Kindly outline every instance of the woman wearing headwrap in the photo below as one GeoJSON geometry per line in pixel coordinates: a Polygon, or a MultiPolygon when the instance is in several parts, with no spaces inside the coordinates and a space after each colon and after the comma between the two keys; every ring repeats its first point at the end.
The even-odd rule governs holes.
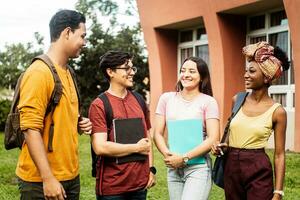
{"type": "MultiPolygon", "coordinates": [[[[289,69],[289,63],[286,54],[278,47],[274,48],[266,42],[261,42],[249,45],[243,48],[243,52],[248,62],[244,76],[246,89],[251,90],[241,108],[231,122],[229,132],[229,137],[226,143],[217,143],[212,146],[212,154],[219,155],[224,147],[227,151],[227,158],[225,166],[224,179],[224,186],[226,200],[277,200],[282,199],[285,168],[285,138],[287,118],[286,113],[281,104],[274,102],[272,98],[268,95],[268,89],[272,82],[280,77],[283,71],[289,69]],[[272,166],[269,158],[264,150],[272,133],[274,133],[275,150],[274,154],[275,186],[273,183],[273,175],[272,166]]],[[[233,103],[236,101],[236,95],[233,99],[233,103]]]]}

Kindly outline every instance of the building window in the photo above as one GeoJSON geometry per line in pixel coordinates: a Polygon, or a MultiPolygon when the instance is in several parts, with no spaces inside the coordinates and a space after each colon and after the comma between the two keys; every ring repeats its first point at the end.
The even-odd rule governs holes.
{"type": "Polygon", "coordinates": [[[286,107],[286,93],[279,93],[277,94],[271,94],[271,98],[275,101],[281,104],[282,104],[282,106],[286,107]]]}
{"type": "Polygon", "coordinates": [[[209,67],[209,57],[208,44],[207,35],[206,31],[204,27],[197,27],[186,30],[180,30],[179,33],[178,57],[178,69],[179,69],[183,61],[187,58],[191,56],[194,56],[202,58],[208,65],[209,67]]]}
{"type": "Polygon", "coordinates": [[[206,40],[207,40],[207,36],[205,28],[201,28],[197,29],[197,35],[196,40],[201,40],[199,41],[203,40],[201,41],[206,40]]]}
{"type": "Polygon", "coordinates": [[[195,47],[196,51],[196,52],[195,56],[198,57],[202,58],[207,64],[208,66],[209,64],[209,54],[208,45],[199,45],[195,47]]]}
{"type": "Polygon", "coordinates": [[[193,48],[182,48],[181,51],[181,60],[182,62],[187,58],[193,55],[193,48]]]}
{"type": "MultiPolygon", "coordinates": [[[[292,57],[290,34],[288,24],[288,20],[286,14],[284,10],[277,10],[268,12],[254,16],[249,16],[248,19],[247,44],[251,44],[256,43],[260,41],[267,41],[273,46],[277,46],[287,53],[290,61],[292,57]]],[[[294,69],[291,65],[289,70],[284,72],[280,79],[274,81],[269,89],[270,94],[273,99],[277,102],[282,104],[286,108],[294,109],[294,95],[295,91],[294,82],[294,69]]]]}
{"type": "Polygon", "coordinates": [[[286,14],[284,10],[282,10],[280,11],[271,13],[270,16],[271,20],[270,18],[270,25],[271,27],[275,26],[286,25],[288,24],[288,22],[286,14]]]}
{"type": "Polygon", "coordinates": [[[260,15],[258,16],[250,17],[249,22],[249,30],[253,31],[256,30],[265,28],[265,15],[260,15]]]}
{"type": "Polygon", "coordinates": [[[180,34],[180,42],[188,42],[193,41],[193,31],[191,30],[187,30],[189,31],[182,31],[180,34]]]}

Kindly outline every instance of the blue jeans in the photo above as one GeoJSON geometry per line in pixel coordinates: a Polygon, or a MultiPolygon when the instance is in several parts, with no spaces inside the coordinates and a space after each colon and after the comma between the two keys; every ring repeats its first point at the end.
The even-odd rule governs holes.
{"type": "Polygon", "coordinates": [[[211,160],[209,156],[207,156],[206,163],[204,164],[190,165],[183,168],[175,169],[168,169],[168,184],[169,194],[170,200],[206,200],[208,199],[212,184],[211,171],[211,160]]]}
{"type": "Polygon", "coordinates": [[[122,194],[114,195],[109,195],[101,196],[97,195],[97,200],[146,200],[147,192],[147,190],[141,189],[143,190],[139,190],[131,192],[127,192],[122,194]]]}

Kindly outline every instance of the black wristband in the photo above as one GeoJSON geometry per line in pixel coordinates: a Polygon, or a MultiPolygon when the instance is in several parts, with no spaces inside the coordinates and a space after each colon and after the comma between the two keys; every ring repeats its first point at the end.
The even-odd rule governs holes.
{"type": "Polygon", "coordinates": [[[151,173],[153,173],[155,175],[157,171],[155,167],[153,166],[149,168],[151,173]]]}

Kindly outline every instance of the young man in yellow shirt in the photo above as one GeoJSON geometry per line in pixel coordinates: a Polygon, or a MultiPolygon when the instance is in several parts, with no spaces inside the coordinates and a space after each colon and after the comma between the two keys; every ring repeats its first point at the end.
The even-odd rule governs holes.
{"type": "Polygon", "coordinates": [[[21,195],[21,199],[45,199],[50,200],[75,199],[79,199],[80,186],[79,173],[78,142],[77,126],[86,133],[90,132],[92,125],[88,118],[82,118],[79,120],[78,98],[73,80],[67,65],[69,58],[75,58],[79,56],[82,48],[86,43],[85,38],[86,34],[85,21],[85,17],[80,13],[70,10],[59,10],[52,18],[49,25],[50,26],[51,44],[47,54],[53,64],[62,83],[62,95],[60,101],[51,114],[44,116],[53,90],[55,85],[53,77],[49,68],[43,61],[37,60],[27,69],[22,80],[20,88],[20,99],[18,107],[20,114],[20,125],[25,137],[25,141],[22,147],[16,170],[16,173],[19,178],[19,188],[21,195]],[[52,142],[53,151],[49,152],[47,149],[50,125],[52,122],[54,125],[54,134],[52,142]]]}

